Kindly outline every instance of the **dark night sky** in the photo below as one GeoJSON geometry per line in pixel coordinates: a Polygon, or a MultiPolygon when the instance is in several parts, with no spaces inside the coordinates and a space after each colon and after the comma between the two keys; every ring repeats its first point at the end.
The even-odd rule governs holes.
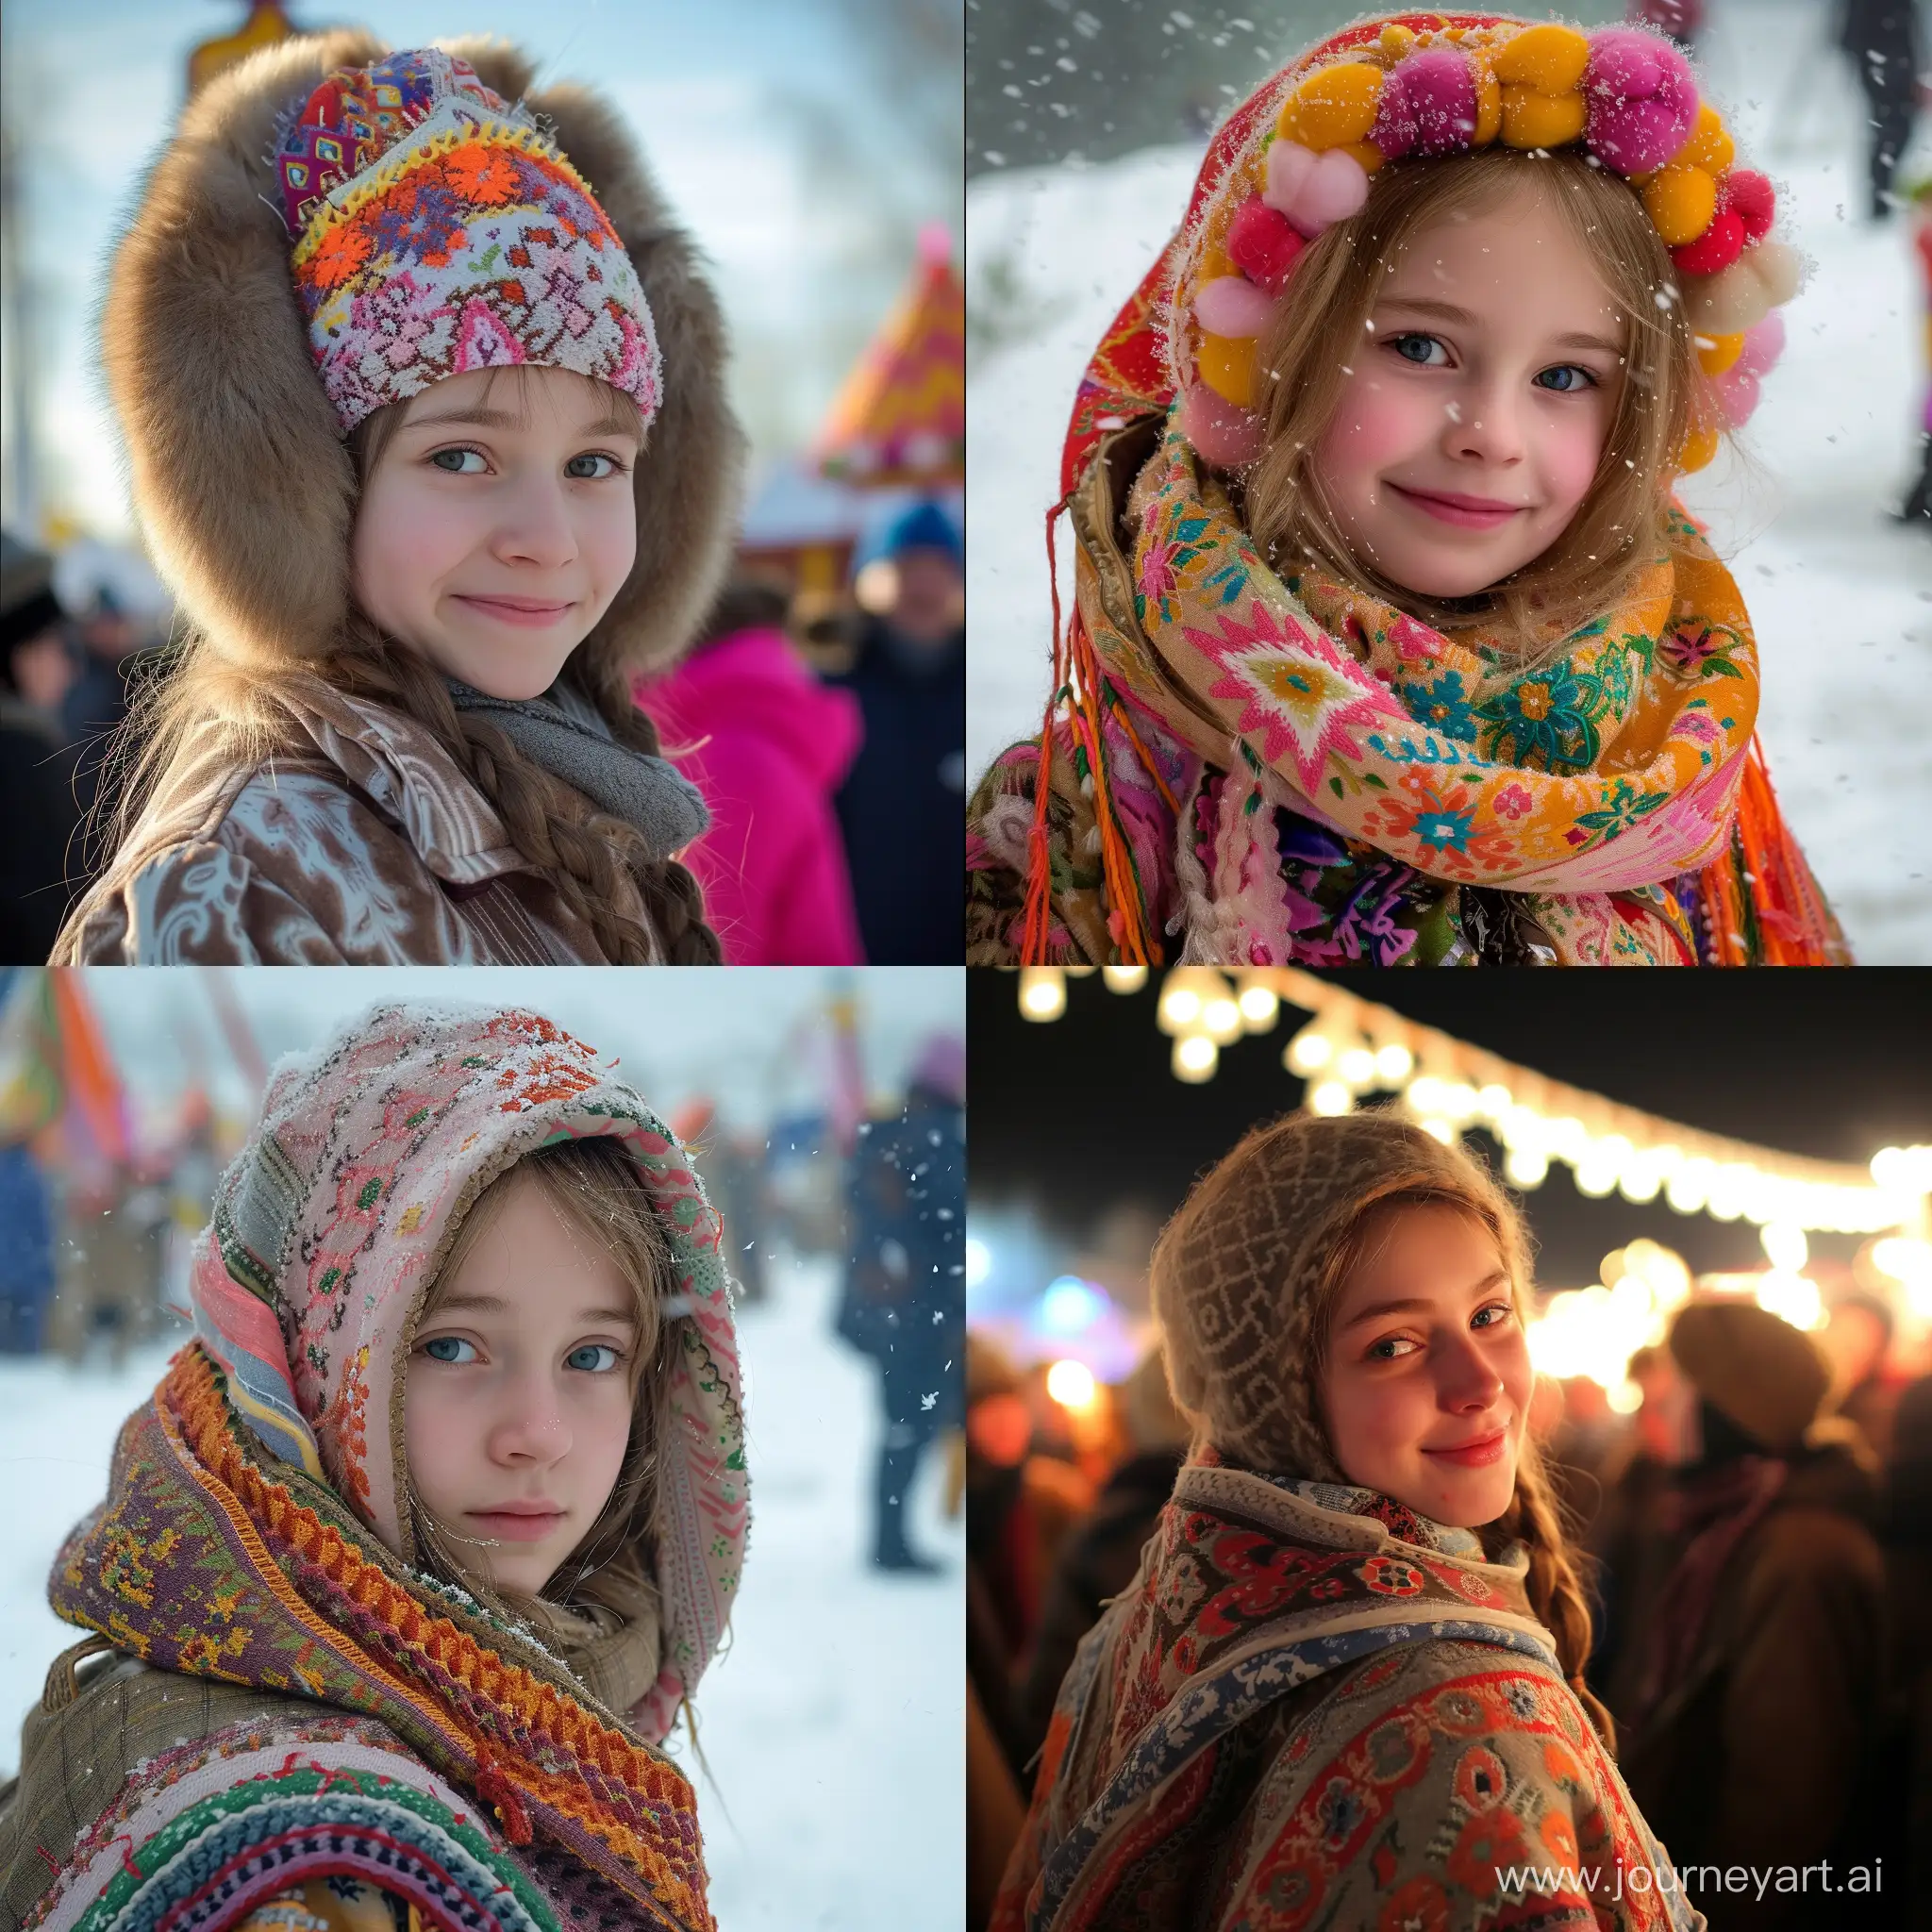
{"type": "MultiPolygon", "coordinates": [[[[1337,974],[1357,994],[1559,1080],[1692,1126],[1794,1154],[1863,1163],[1882,1145],[1932,1142],[1932,972],[1879,968],[1850,971],[1337,974]]],[[[1298,1107],[1302,1083],[1281,1066],[1282,1051],[1306,1016],[1285,1004],[1275,1028],[1224,1048],[1215,1079],[1197,1087],[1174,1080],[1168,1067],[1172,1042],[1154,1024],[1158,968],[1141,995],[1111,994],[1097,976],[1069,981],[1066,1016],[1042,1025],[1018,1016],[1016,975],[981,970],[968,973],[972,1196],[986,1207],[1028,1203],[1051,1228],[1078,1236],[1112,1203],[1138,1197],[1165,1216],[1191,1181],[1253,1123],[1298,1107]]],[[[1524,1196],[1541,1252],[1541,1277],[1553,1284],[1591,1281],[1604,1254],[1642,1234],[1676,1248],[1695,1272],[1762,1265],[1754,1226],[1576,1194],[1566,1168],[1553,1163],[1549,1180],[1524,1196]]],[[[1854,1242],[1814,1236],[1814,1252],[1849,1254],[1854,1242]]],[[[1475,1136],[1495,1165],[1501,1151],[1475,1136]]]]}

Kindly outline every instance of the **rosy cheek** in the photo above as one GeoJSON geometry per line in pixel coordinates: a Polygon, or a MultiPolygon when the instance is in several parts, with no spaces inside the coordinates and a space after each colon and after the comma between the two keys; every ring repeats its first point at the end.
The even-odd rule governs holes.
{"type": "Polygon", "coordinates": [[[1553,509],[1560,509],[1566,516],[1579,506],[1590,491],[1602,453],[1607,428],[1600,410],[1579,408],[1570,417],[1554,425],[1544,447],[1544,469],[1553,509]]]}
{"type": "Polygon", "coordinates": [[[1326,480],[1338,483],[1367,483],[1387,464],[1410,453],[1428,433],[1428,406],[1409,391],[1407,385],[1357,373],[1344,389],[1330,424],[1316,447],[1315,463],[1326,480]]]}

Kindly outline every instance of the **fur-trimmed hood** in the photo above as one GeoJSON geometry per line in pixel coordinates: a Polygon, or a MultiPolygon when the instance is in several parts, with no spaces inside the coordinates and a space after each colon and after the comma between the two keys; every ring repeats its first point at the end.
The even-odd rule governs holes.
{"type": "MultiPolygon", "coordinates": [[[[373,62],[389,50],[367,30],[344,29],[281,42],[219,76],[192,100],[151,171],[114,260],[102,315],[104,370],[128,447],[135,506],[155,561],[184,609],[224,656],[242,665],[322,655],[341,630],[350,604],[349,541],[357,493],[353,462],[311,359],[271,165],[279,126],[332,70],[373,62]]],[[[638,555],[627,581],[575,656],[590,691],[667,664],[682,652],[716,589],[735,525],[744,440],[724,395],[724,325],[691,239],[677,225],[616,109],[589,90],[568,82],[533,90],[534,61],[500,39],[473,37],[437,42],[471,64],[487,87],[540,116],[595,193],[630,256],[655,320],[663,363],[664,400],[635,474],[638,555]]]]}

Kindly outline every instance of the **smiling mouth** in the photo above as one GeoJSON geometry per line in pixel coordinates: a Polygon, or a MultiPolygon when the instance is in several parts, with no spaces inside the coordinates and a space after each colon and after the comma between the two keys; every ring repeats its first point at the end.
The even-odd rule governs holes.
{"type": "Polygon", "coordinates": [[[1463,1466],[1483,1466],[1498,1460],[1505,1452],[1507,1442],[1507,1428],[1506,1424],[1489,1435],[1457,1445],[1440,1448],[1424,1448],[1424,1453],[1463,1466]]]}
{"type": "Polygon", "coordinates": [[[506,622],[524,625],[547,624],[555,621],[575,608],[573,602],[539,600],[526,598],[459,593],[453,593],[457,601],[506,622]]]}
{"type": "Polygon", "coordinates": [[[1388,487],[1400,497],[1438,519],[1469,527],[1491,527],[1499,525],[1528,508],[1484,499],[1456,495],[1444,495],[1410,489],[1391,481],[1388,487]]]}

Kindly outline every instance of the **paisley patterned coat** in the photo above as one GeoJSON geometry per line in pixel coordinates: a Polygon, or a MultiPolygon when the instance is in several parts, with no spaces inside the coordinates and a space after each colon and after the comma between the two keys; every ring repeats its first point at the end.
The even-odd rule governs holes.
{"type": "Polygon", "coordinates": [[[1367,1491],[1277,1479],[1197,1462],[1185,1466],[1135,1579],[1081,1644],[1056,1707],[1025,1829],[1009,1863],[992,1922],[994,1932],[1284,1932],[1296,1928],[1536,1926],[1540,1932],[1694,1932],[1704,1926],[1579,1704],[1523,1592],[1524,1557],[1487,1563],[1473,1534],[1434,1524],[1367,1491]]]}
{"type": "MultiPolygon", "coordinates": [[[[516,850],[496,812],[427,730],[401,714],[311,682],[300,722],[311,742],[301,753],[242,768],[214,756],[176,768],[105,874],[71,914],[53,953],[53,964],[606,964],[593,934],[516,850]]],[[[633,892],[629,917],[647,925],[641,897],[633,892]]]]}

